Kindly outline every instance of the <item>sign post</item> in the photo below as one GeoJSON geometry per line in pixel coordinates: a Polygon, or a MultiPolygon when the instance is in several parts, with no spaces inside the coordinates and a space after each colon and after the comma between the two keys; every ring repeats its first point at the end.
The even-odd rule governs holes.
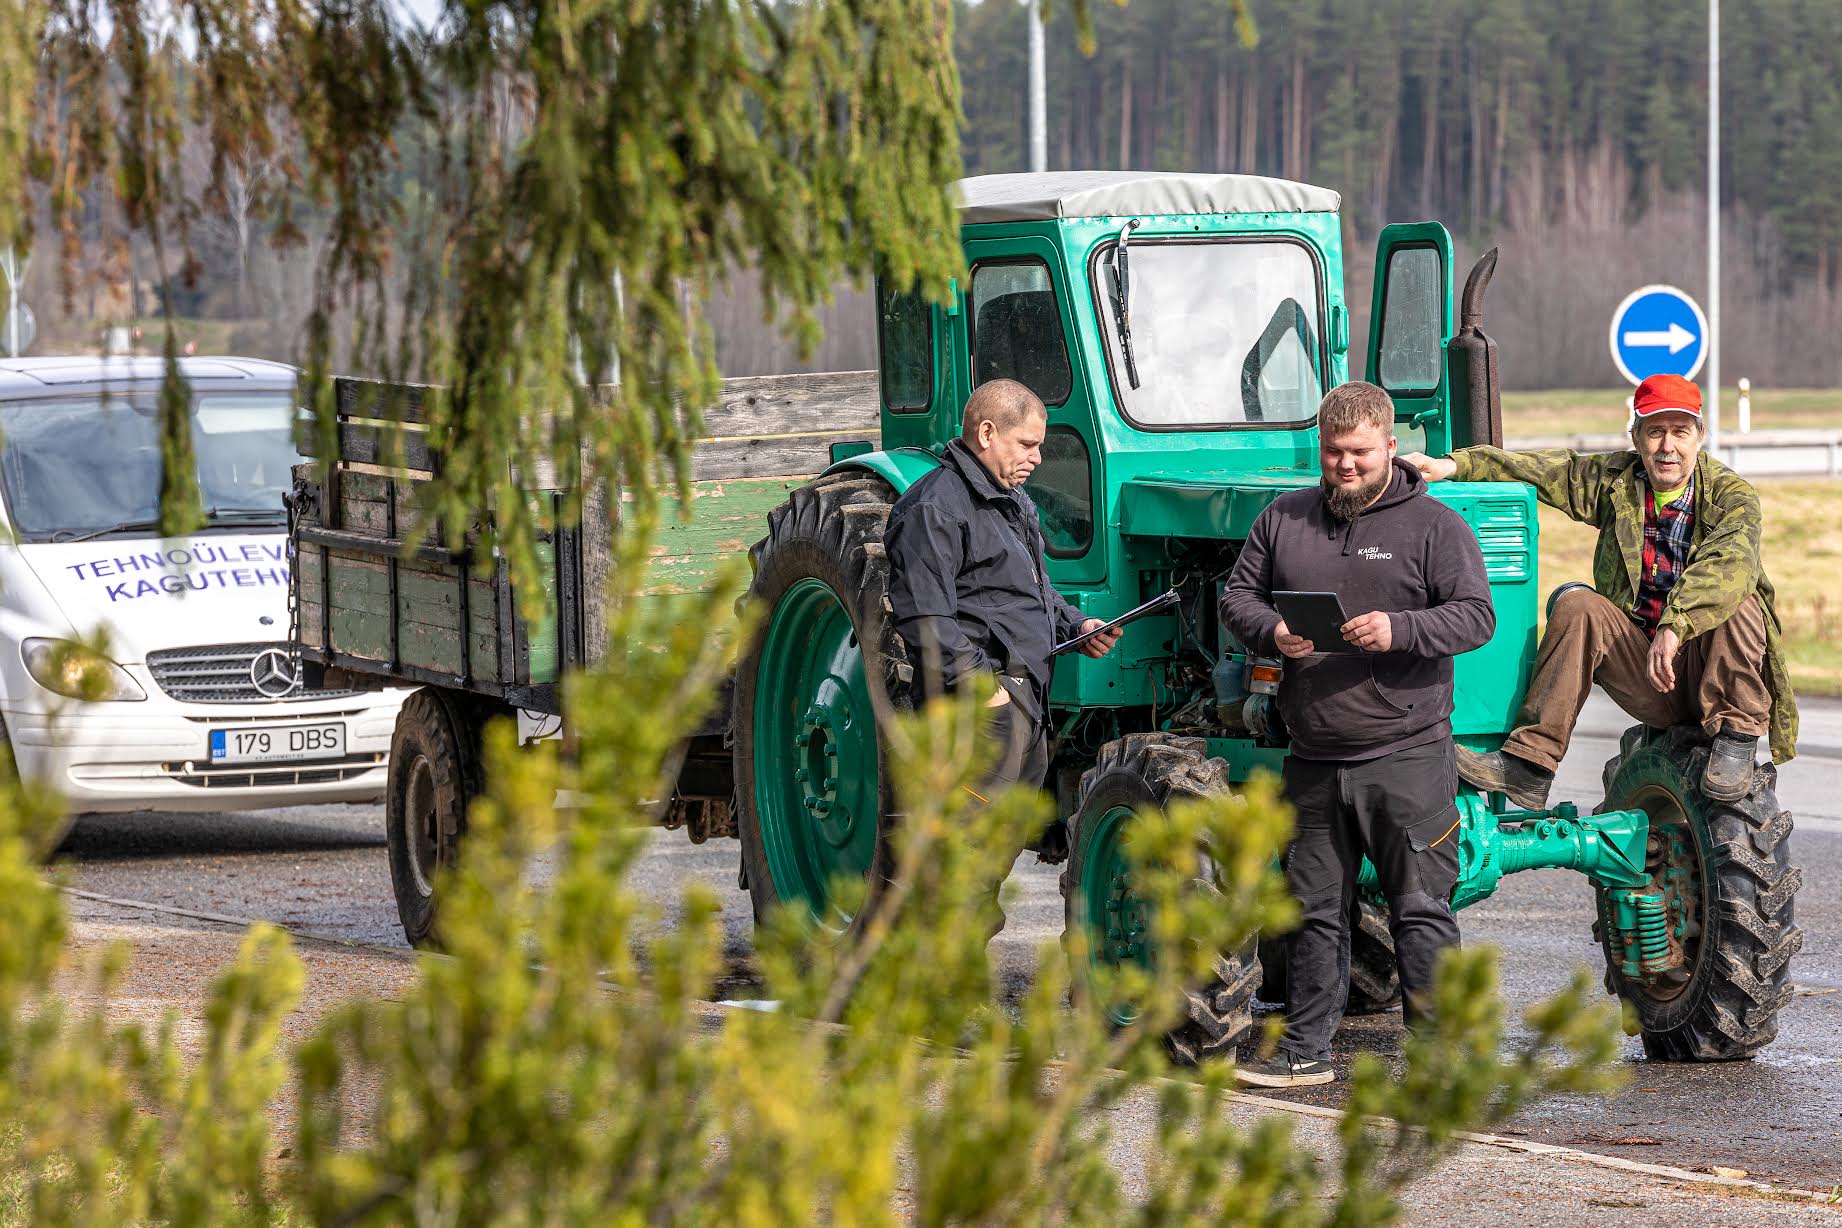
{"type": "Polygon", "coordinates": [[[1711,350],[1709,321],[1693,298],[1674,286],[1650,284],[1630,293],[1614,311],[1609,332],[1610,354],[1620,373],[1634,386],[1652,375],[1668,373],[1694,380],[1711,350]]]}

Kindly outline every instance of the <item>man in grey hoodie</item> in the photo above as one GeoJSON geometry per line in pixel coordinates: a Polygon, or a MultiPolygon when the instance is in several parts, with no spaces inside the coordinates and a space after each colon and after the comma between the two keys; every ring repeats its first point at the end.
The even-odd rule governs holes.
{"type": "Polygon", "coordinates": [[[1284,863],[1289,883],[1302,908],[1301,925],[1288,939],[1287,1030],[1275,1056],[1236,1069],[1243,1083],[1280,1087],[1331,1081],[1330,1044],[1348,997],[1351,916],[1362,855],[1369,854],[1388,899],[1407,1022],[1414,1025],[1428,1009],[1436,958],[1460,939],[1449,901],[1457,875],[1457,778],[1451,724],[1454,656],[1487,642],[1496,620],[1481,552],[1462,516],[1429,496],[1420,472],[1395,458],[1392,399],[1376,385],[1352,382],[1330,390],[1319,409],[1321,486],[1278,497],[1254,522],[1221,601],[1224,624],[1250,649],[1286,657],[1278,704],[1292,741],[1283,771],[1284,792],[1296,811],[1296,829],[1284,863]],[[1353,651],[1331,652],[1291,632],[1272,603],[1274,591],[1335,591],[1350,619],[1338,631],[1353,651]]]}

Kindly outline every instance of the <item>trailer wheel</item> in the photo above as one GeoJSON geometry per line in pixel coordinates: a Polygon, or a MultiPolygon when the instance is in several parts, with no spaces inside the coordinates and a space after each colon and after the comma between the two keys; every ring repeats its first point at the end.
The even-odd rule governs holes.
{"type": "Polygon", "coordinates": [[[388,855],[393,889],[406,938],[415,947],[436,948],[440,876],[454,865],[466,828],[468,804],[481,792],[480,721],[471,704],[428,687],[415,691],[400,708],[392,738],[385,807],[388,855]]]}
{"type": "Polygon", "coordinates": [[[1758,767],[1748,797],[1730,804],[1710,799],[1699,788],[1708,748],[1699,731],[1685,726],[1659,731],[1636,725],[1622,736],[1620,752],[1605,767],[1605,800],[1600,809],[1643,809],[1652,821],[1646,861],[1652,889],[1663,896],[1675,969],[1655,977],[1625,978],[1602,896],[1597,930],[1607,959],[1606,988],[1634,1005],[1646,1054],[1657,1061],[1718,1061],[1750,1058],[1775,1039],[1778,1013],[1792,996],[1787,964],[1802,945],[1803,934],[1793,923],[1794,897],[1801,884],[1801,870],[1790,862],[1791,815],[1777,806],[1774,766],[1758,767]]]}
{"type": "MultiPolygon", "coordinates": [[[[1070,854],[1060,879],[1065,906],[1065,934],[1086,933],[1087,955],[1073,964],[1072,977],[1077,999],[1105,1012],[1114,1026],[1128,1026],[1140,1014],[1135,1004],[1094,1004],[1090,978],[1094,966],[1150,959],[1143,907],[1131,891],[1121,840],[1135,813],[1144,807],[1163,807],[1180,798],[1213,796],[1230,792],[1226,763],[1209,757],[1204,740],[1141,732],[1105,744],[1081,780],[1079,802],[1071,823],[1070,854]]],[[[1185,991],[1185,1020],[1163,1038],[1174,1061],[1188,1065],[1231,1051],[1252,1029],[1251,1001],[1262,977],[1254,939],[1238,951],[1218,954],[1213,961],[1214,978],[1207,984],[1185,991]]],[[[1198,889],[1215,891],[1214,883],[1202,882],[1198,889]]]]}
{"type": "MultiPolygon", "coordinates": [[[[1401,992],[1388,907],[1365,898],[1358,899],[1351,929],[1351,960],[1349,989],[1344,1016],[1362,1016],[1383,1013],[1401,1005],[1401,992]]],[[[1258,996],[1262,1001],[1284,1005],[1287,991],[1287,955],[1284,937],[1262,938],[1258,947],[1263,976],[1258,996]]]]}
{"type": "Polygon", "coordinates": [[[846,934],[870,909],[847,915],[830,890],[837,878],[867,879],[872,901],[893,873],[892,800],[883,761],[871,670],[892,702],[905,699],[909,676],[906,652],[887,613],[888,565],[881,544],[895,492],[887,481],[866,472],[827,475],[792,492],[788,501],[770,513],[768,534],[752,551],[757,570],[747,600],[762,616],[736,673],[733,760],[743,872],[758,923],[783,904],[803,908],[818,927],[846,934]]]}

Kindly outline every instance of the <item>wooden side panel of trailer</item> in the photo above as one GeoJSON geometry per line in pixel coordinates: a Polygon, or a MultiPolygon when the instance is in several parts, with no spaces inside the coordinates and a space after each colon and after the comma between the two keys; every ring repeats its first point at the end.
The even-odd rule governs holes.
{"type": "MultiPolygon", "coordinates": [[[[323,480],[312,480],[310,465],[297,470],[294,579],[297,634],[308,662],[390,682],[445,685],[554,711],[556,683],[566,668],[599,657],[608,556],[604,497],[592,491],[581,531],[561,531],[538,546],[545,591],[541,599],[518,593],[501,559],[481,575],[480,561],[467,551],[448,552],[433,524],[419,551],[404,548],[425,525],[419,491],[441,459],[421,439],[422,389],[340,380],[340,456],[323,480]],[[388,415],[403,425],[401,441],[379,420],[388,415]],[[531,616],[539,606],[548,606],[548,618],[531,616]]],[[[794,488],[828,467],[833,443],[877,443],[877,391],[873,372],[731,380],[706,418],[706,434],[695,447],[688,501],[669,491],[661,500],[661,523],[649,547],[650,571],[640,587],[641,599],[666,603],[708,590],[723,563],[740,561],[765,531],[767,515],[794,488]]],[[[555,498],[557,493],[538,486],[531,497],[555,498]]]]}

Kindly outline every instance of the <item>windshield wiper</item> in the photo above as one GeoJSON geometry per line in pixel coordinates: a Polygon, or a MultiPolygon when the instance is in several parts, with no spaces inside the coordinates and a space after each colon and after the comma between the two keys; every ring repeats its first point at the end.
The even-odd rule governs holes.
{"type": "Polygon", "coordinates": [[[1130,322],[1130,285],[1128,251],[1130,233],[1141,223],[1137,218],[1126,222],[1118,237],[1115,256],[1115,275],[1118,293],[1114,301],[1114,309],[1122,356],[1130,388],[1136,391],[1140,386],[1131,339],[1130,322]]]}
{"type": "Polygon", "coordinates": [[[285,518],[285,510],[279,507],[225,507],[215,506],[205,510],[205,517],[209,523],[282,522],[285,518]]]}
{"type": "Polygon", "coordinates": [[[92,540],[110,534],[133,531],[137,532],[155,530],[159,530],[160,522],[157,518],[122,522],[111,526],[84,531],[61,529],[50,534],[50,540],[56,542],[80,542],[92,540]]]}
{"type": "MultiPolygon", "coordinates": [[[[279,508],[257,507],[211,507],[204,512],[208,524],[279,524],[285,522],[285,512],[279,508]]],[[[109,526],[87,530],[60,529],[48,535],[50,541],[63,543],[84,542],[115,533],[158,531],[162,525],[158,518],[122,522],[109,526]]]]}

